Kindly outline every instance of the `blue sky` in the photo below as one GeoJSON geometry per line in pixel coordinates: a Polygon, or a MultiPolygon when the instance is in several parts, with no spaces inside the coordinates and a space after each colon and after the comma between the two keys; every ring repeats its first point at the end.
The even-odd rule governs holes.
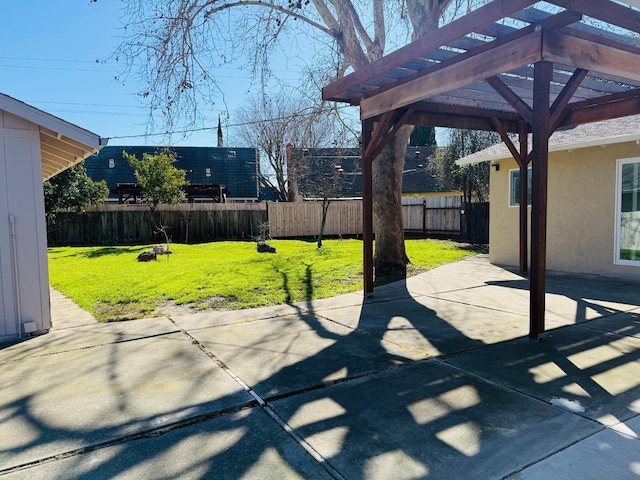
{"type": "MultiPolygon", "coordinates": [[[[139,89],[134,77],[123,82],[114,79],[122,73],[122,65],[108,60],[121,42],[121,19],[123,2],[118,0],[1,0],[3,24],[0,33],[0,92],[39,108],[109,139],[109,145],[178,145],[211,146],[216,144],[216,130],[218,115],[222,114],[223,124],[233,124],[235,111],[246,104],[251,81],[246,72],[232,65],[217,71],[217,78],[226,97],[210,107],[201,110],[208,120],[200,126],[213,129],[194,133],[185,138],[181,135],[165,136],[145,136],[148,111],[136,93],[139,89]]],[[[277,75],[295,79],[302,69],[294,64],[305,60],[289,58],[287,64],[273,69],[277,75]]],[[[225,142],[233,137],[232,128],[225,130],[225,142]]],[[[640,6],[640,0],[629,0],[629,3],[640,6]]],[[[298,46],[298,55],[303,50],[298,46]]]]}
{"type": "Polygon", "coordinates": [[[236,68],[226,68],[218,73],[226,101],[203,111],[210,122],[201,127],[211,127],[215,130],[193,133],[187,138],[177,134],[168,139],[162,136],[145,137],[147,111],[137,94],[136,79],[130,78],[123,82],[114,80],[121,72],[122,66],[114,61],[98,62],[109,59],[120,43],[122,2],[117,0],[101,0],[95,3],[88,0],[2,0],[3,26],[0,30],[0,44],[4,47],[0,52],[0,92],[34,106],[109,139],[109,145],[161,144],[170,142],[174,145],[215,146],[218,114],[222,113],[224,121],[228,108],[229,120],[232,124],[234,111],[245,104],[251,83],[246,73],[236,68]]]}

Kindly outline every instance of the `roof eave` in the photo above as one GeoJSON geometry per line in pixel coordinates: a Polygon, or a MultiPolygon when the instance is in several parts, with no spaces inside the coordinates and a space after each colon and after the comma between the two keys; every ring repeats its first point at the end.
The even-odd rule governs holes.
{"type": "MultiPolygon", "coordinates": [[[[632,142],[640,142],[640,132],[621,136],[596,139],[584,142],[580,142],[565,144],[549,145],[549,152],[568,151],[585,148],[595,147],[599,146],[602,147],[614,144],[632,142]]],[[[485,162],[505,160],[511,158],[511,154],[507,151],[496,154],[472,158],[466,157],[455,161],[456,165],[461,166],[477,164],[485,162]]]]}

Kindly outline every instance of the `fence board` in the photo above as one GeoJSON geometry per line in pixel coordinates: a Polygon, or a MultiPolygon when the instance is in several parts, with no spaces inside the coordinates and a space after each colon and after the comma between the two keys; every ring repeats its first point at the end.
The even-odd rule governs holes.
{"type": "MultiPolygon", "coordinates": [[[[318,201],[306,201],[304,202],[293,202],[269,203],[268,210],[269,231],[273,238],[283,238],[317,236],[319,232],[322,218],[322,204],[318,201]]],[[[357,235],[362,234],[362,200],[340,200],[331,202],[328,210],[324,233],[326,236],[357,235]]]]}
{"type": "Polygon", "coordinates": [[[164,206],[152,214],[147,207],[132,205],[106,205],[92,208],[82,215],[60,212],[56,223],[48,226],[48,245],[84,244],[92,245],[146,243],[155,243],[164,241],[163,235],[154,233],[158,224],[167,225],[173,242],[189,243],[231,239],[251,239],[256,233],[258,225],[267,221],[266,205],[262,204],[225,204],[231,208],[221,208],[219,204],[182,204],[177,206],[164,206]]]}
{"type": "MultiPolygon", "coordinates": [[[[84,215],[76,216],[62,212],[58,216],[60,221],[55,225],[49,225],[49,245],[82,244],[112,244],[155,243],[163,240],[162,236],[154,234],[154,226],[159,224],[168,225],[173,241],[187,243],[231,239],[252,239],[257,233],[258,225],[268,222],[270,235],[275,238],[315,237],[319,233],[322,211],[321,201],[306,201],[302,202],[260,203],[255,204],[229,203],[224,204],[204,203],[182,204],[160,207],[153,215],[145,205],[126,204],[122,205],[108,204],[90,208],[84,215]]],[[[406,231],[437,234],[458,235],[460,231],[460,219],[461,201],[459,196],[403,199],[403,225],[406,231]]],[[[362,235],[362,199],[332,201],[329,207],[324,233],[328,236],[362,235]]]]}

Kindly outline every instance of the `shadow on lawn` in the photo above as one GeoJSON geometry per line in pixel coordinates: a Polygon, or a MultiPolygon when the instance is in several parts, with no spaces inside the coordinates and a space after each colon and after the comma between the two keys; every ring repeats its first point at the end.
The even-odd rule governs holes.
{"type": "MultiPolygon", "coordinates": [[[[310,302],[309,301],[313,300],[314,290],[313,283],[313,279],[312,266],[308,264],[305,264],[305,277],[303,281],[304,291],[304,301],[310,302]]],[[[280,271],[276,269],[280,274],[282,278],[282,288],[285,293],[284,303],[290,304],[294,301],[290,285],[289,284],[289,276],[286,272],[280,271]]]]}
{"type": "Polygon", "coordinates": [[[137,246],[135,247],[102,247],[94,248],[88,251],[82,252],[81,255],[87,258],[99,258],[104,256],[113,255],[111,256],[127,255],[131,254],[136,255],[142,251],[149,250],[149,246],[137,246]]]}

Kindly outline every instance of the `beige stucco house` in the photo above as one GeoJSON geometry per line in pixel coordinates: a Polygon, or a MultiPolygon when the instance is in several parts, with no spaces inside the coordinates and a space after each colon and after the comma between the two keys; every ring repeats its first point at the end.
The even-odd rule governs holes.
{"type": "MultiPolygon", "coordinates": [[[[549,270],[623,277],[627,276],[640,277],[640,115],[584,125],[554,133],[550,138],[548,189],[547,266],[549,270]]],[[[496,265],[519,266],[519,208],[518,195],[519,169],[504,144],[499,144],[458,161],[459,164],[491,161],[490,186],[490,261],[496,265]]]]}
{"type": "Polygon", "coordinates": [[[0,95],[0,342],[10,341],[28,334],[48,331],[51,327],[50,302],[48,280],[46,231],[42,182],[98,151],[102,143],[99,136],[1,93],[0,95]]]}

